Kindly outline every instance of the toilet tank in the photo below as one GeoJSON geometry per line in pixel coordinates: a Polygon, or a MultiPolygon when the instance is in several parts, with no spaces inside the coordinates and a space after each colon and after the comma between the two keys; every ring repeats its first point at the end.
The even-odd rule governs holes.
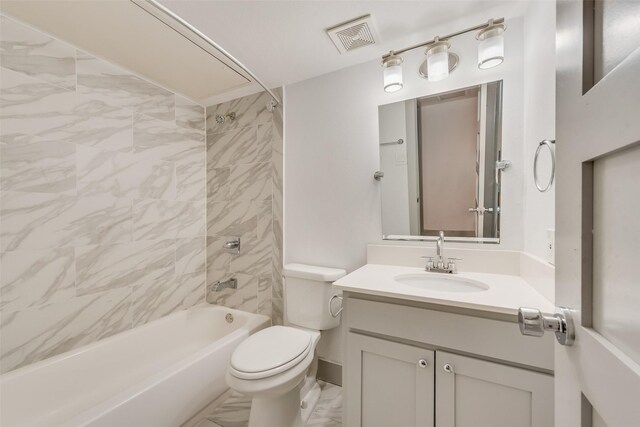
{"type": "MultiPolygon", "coordinates": [[[[289,323],[314,330],[324,330],[338,327],[340,320],[340,316],[334,318],[329,311],[329,302],[332,296],[340,293],[332,287],[332,283],[346,274],[346,270],[302,264],[288,264],[284,266],[285,288],[285,306],[289,323]]],[[[334,312],[340,309],[340,301],[335,299],[332,305],[334,312]]]]}

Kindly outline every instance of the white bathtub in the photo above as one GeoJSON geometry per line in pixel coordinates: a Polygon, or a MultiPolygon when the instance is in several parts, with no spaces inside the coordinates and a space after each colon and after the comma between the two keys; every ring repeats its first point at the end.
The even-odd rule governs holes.
{"type": "Polygon", "coordinates": [[[147,324],[80,348],[8,373],[0,377],[0,426],[5,427],[52,427],[56,426],[127,427],[178,427],[228,389],[224,377],[231,354],[237,345],[250,334],[269,325],[270,321],[268,317],[211,305],[200,305],[190,309],[178,312],[147,324]],[[225,316],[230,313],[234,319],[231,324],[226,321],[225,316]]]}

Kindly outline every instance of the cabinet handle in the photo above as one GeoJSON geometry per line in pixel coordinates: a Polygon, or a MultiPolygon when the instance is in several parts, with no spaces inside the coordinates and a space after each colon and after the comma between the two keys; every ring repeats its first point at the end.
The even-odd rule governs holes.
{"type": "Polygon", "coordinates": [[[443,367],[444,371],[448,373],[454,373],[453,367],[449,364],[445,364],[443,367]]]}
{"type": "Polygon", "coordinates": [[[418,361],[418,366],[422,368],[426,368],[428,366],[428,362],[424,359],[422,359],[418,361]]]}

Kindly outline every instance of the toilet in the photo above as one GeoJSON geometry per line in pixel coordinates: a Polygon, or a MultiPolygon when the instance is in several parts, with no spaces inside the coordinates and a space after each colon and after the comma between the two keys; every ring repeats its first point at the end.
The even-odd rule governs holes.
{"type": "MultiPolygon", "coordinates": [[[[319,398],[320,389],[315,377],[317,362],[315,350],[320,337],[320,331],[337,327],[340,322],[340,316],[330,312],[330,301],[336,293],[331,284],[346,274],[346,270],[301,264],[287,264],[284,269],[285,283],[285,309],[289,326],[272,326],[247,337],[233,352],[226,375],[226,380],[231,389],[253,398],[248,427],[303,427],[319,398]]],[[[337,312],[339,306],[332,309],[337,312]]]]}

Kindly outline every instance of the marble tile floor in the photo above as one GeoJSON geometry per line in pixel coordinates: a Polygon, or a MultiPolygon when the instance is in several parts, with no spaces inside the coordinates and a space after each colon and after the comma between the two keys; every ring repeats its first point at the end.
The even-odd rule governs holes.
{"type": "MultiPolygon", "coordinates": [[[[305,427],[342,427],[342,388],[319,380],[321,391],[320,399],[309,420],[305,427]]],[[[246,427],[248,423],[251,399],[236,393],[232,393],[230,397],[207,418],[198,424],[197,427],[246,427]]]]}

